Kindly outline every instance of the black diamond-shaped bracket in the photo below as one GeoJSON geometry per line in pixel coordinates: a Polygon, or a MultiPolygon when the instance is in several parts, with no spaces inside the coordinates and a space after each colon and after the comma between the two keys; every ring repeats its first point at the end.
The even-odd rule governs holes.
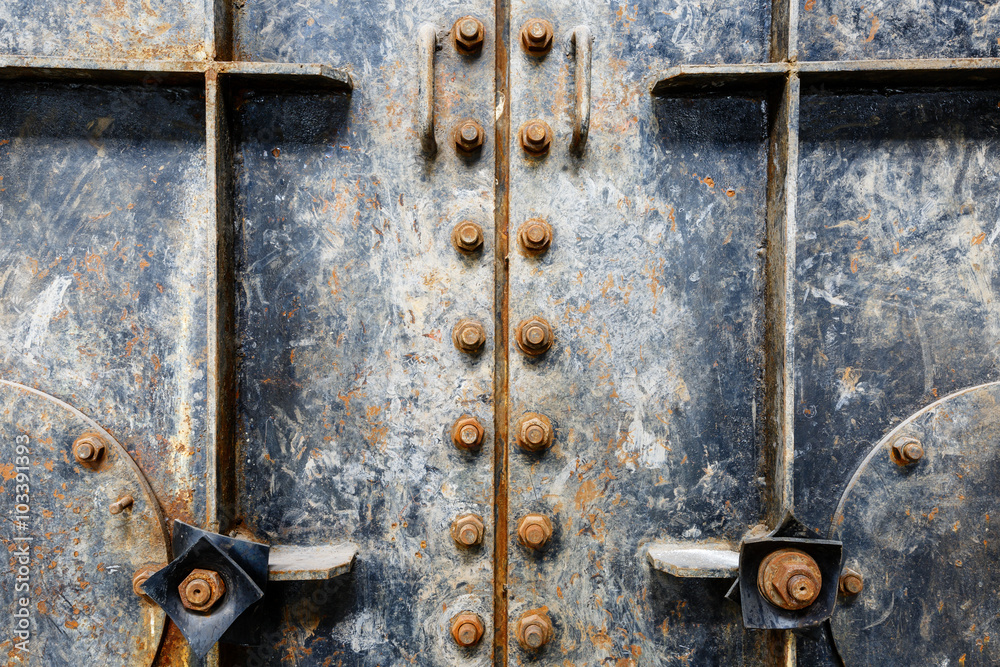
{"type": "Polygon", "coordinates": [[[819,534],[809,529],[789,514],[779,527],[765,537],[744,539],[740,551],[739,576],[726,597],[741,605],[744,627],[760,629],[794,629],[818,626],[830,618],[835,608],[842,562],[842,545],[841,541],[822,539],[819,534]],[[822,581],[818,597],[811,605],[799,610],[785,610],[774,605],[760,594],[757,586],[759,566],[766,556],[773,552],[785,548],[793,548],[803,551],[815,560],[820,570],[822,581]]]}
{"type": "Polygon", "coordinates": [[[216,643],[225,636],[234,643],[244,643],[243,639],[251,638],[259,622],[260,602],[263,598],[268,576],[269,546],[204,531],[179,521],[174,521],[173,551],[180,554],[169,565],[150,576],[143,586],[144,592],[168,614],[188,641],[194,653],[200,657],[206,655],[216,643]],[[218,572],[225,583],[225,594],[209,612],[199,612],[187,609],[180,600],[179,585],[197,567],[218,572]]]}

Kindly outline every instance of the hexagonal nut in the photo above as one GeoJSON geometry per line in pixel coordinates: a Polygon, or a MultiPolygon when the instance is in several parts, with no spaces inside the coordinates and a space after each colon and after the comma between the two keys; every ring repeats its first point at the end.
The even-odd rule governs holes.
{"type": "Polygon", "coordinates": [[[518,234],[518,239],[522,248],[526,254],[533,255],[540,255],[546,252],[550,246],[553,238],[553,232],[552,228],[547,221],[542,218],[532,218],[525,222],[520,228],[518,234]]]}
{"type": "Polygon", "coordinates": [[[473,119],[469,118],[459,122],[454,129],[453,136],[456,149],[460,154],[467,155],[471,155],[480,151],[484,143],[485,137],[485,132],[481,124],[473,119]]]}
{"type": "Polygon", "coordinates": [[[482,227],[473,221],[465,220],[457,224],[452,231],[451,238],[454,247],[461,252],[467,254],[473,253],[481,248],[484,242],[484,235],[482,227]]]}
{"type": "Polygon", "coordinates": [[[467,514],[456,517],[452,522],[450,531],[453,539],[459,546],[469,548],[477,546],[482,543],[485,531],[485,526],[481,517],[475,514],[467,514]]]}
{"type": "Polygon", "coordinates": [[[761,563],[758,572],[758,590],[763,597],[777,607],[788,610],[798,610],[811,605],[819,596],[822,585],[822,578],[818,565],[812,557],[798,549],[784,548],[768,554],[761,563]]]}
{"type": "Polygon", "coordinates": [[[536,550],[542,549],[551,537],[553,532],[553,527],[549,518],[542,514],[532,513],[524,516],[518,521],[517,533],[519,541],[525,547],[536,550]]]}
{"type": "Polygon", "coordinates": [[[452,338],[456,348],[465,353],[470,354],[478,354],[482,351],[486,341],[486,331],[484,326],[480,322],[475,320],[463,319],[457,323],[453,331],[452,338]]]}
{"type": "Polygon", "coordinates": [[[474,17],[470,16],[465,16],[458,19],[455,23],[452,31],[456,50],[463,55],[474,55],[480,52],[483,47],[485,36],[485,29],[483,23],[474,17]]]}
{"type": "Polygon", "coordinates": [[[838,587],[841,595],[847,597],[853,597],[861,593],[864,587],[864,583],[862,575],[856,571],[849,568],[843,568],[838,587]]]}
{"type": "Polygon", "coordinates": [[[515,342],[522,353],[533,357],[542,355],[550,349],[554,342],[554,333],[550,324],[543,318],[536,316],[520,322],[515,331],[515,342]]]}
{"type": "Polygon", "coordinates": [[[516,635],[519,645],[526,651],[535,651],[541,648],[551,640],[554,630],[546,608],[528,610],[521,615],[517,622],[516,629],[516,635]]]}
{"type": "Polygon", "coordinates": [[[482,446],[485,434],[485,430],[481,423],[474,417],[466,415],[458,419],[453,426],[451,433],[452,441],[456,448],[465,451],[472,451],[477,450],[482,446]]]}
{"type": "Polygon", "coordinates": [[[554,441],[554,431],[550,420],[545,416],[534,412],[525,414],[519,419],[515,432],[515,438],[518,445],[523,449],[530,452],[539,452],[548,449],[554,441]]]}
{"type": "Polygon", "coordinates": [[[911,465],[920,461],[924,455],[924,450],[921,444],[917,439],[910,437],[902,436],[893,441],[890,450],[890,456],[894,463],[902,467],[911,465]]]}
{"type": "Polygon", "coordinates": [[[82,465],[92,468],[96,468],[100,463],[106,453],[107,447],[106,443],[102,435],[94,432],[88,432],[83,434],[73,442],[72,449],[75,460],[82,465]]]}
{"type": "Polygon", "coordinates": [[[160,570],[164,566],[153,565],[141,567],[133,577],[132,582],[133,592],[145,601],[152,603],[152,601],[142,589],[142,585],[154,574],[160,570]]]}
{"type": "Polygon", "coordinates": [[[533,156],[541,156],[547,154],[550,148],[552,139],[552,131],[549,125],[545,122],[539,119],[533,119],[524,123],[521,127],[518,133],[519,141],[524,151],[533,156]]]}
{"type": "Polygon", "coordinates": [[[546,54],[551,48],[553,40],[553,26],[548,20],[536,18],[531,18],[523,26],[520,32],[520,40],[523,48],[527,54],[538,57],[546,54]]]}
{"type": "Polygon", "coordinates": [[[451,619],[451,634],[454,640],[459,646],[466,647],[470,647],[476,645],[482,637],[484,632],[484,626],[482,621],[478,614],[470,611],[465,611],[458,614],[451,619]]]}
{"type": "Polygon", "coordinates": [[[180,598],[184,607],[192,611],[201,612],[209,612],[225,594],[225,583],[220,574],[212,570],[197,568],[191,571],[178,587],[180,598]]]}

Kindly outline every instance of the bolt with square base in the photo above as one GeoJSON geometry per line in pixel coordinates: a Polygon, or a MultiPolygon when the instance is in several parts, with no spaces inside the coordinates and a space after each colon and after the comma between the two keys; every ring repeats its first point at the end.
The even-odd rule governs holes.
{"type": "Polygon", "coordinates": [[[474,417],[466,415],[457,420],[453,426],[451,434],[453,444],[459,449],[466,451],[478,450],[481,446],[484,440],[485,430],[479,421],[474,417]]]}
{"type": "Polygon", "coordinates": [[[547,612],[547,608],[541,608],[527,611],[523,613],[517,622],[516,629],[516,636],[519,644],[525,651],[537,651],[551,640],[553,633],[553,626],[547,612]]]}
{"type": "Polygon", "coordinates": [[[553,40],[553,26],[548,20],[536,18],[528,20],[521,29],[520,34],[520,39],[522,46],[526,53],[532,56],[539,57],[544,56],[551,48],[553,40]]]}
{"type": "Polygon", "coordinates": [[[536,550],[542,549],[551,537],[553,532],[552,523],[548,517],[542,514],[533,513],[526,515],[519,520],[517,530],[519,542],[525,547],[536,550]]]}
{"type": "Polygon", "coordinates": [[[454,616],[451,620],[451,633],[454,640],[459,646],[466,647],[471,647],[478,643],[483,636],[484,628],[482,621],[478,614],[470,611],[466,611],[454,616]]]}
{"type": "Polygon", "coordinates": [[[515,438],[518,445],[523,449],[530,452],[538,452],[548,449],[552,445],[554,438],[553,428],[550,420],[546,416],[536,413],[526,413],[519,419],[515,432],[515,438]]]}
{"type": "Polygon", "coordinates": [[[546,252],[551,244],[553,236],[553,231],[548,222],[541,218],[534,218],[525,222],[521,227],[518,233],[518,238],[522,247],[526,254],[533,255],[540,255],[546,252]]]}
{"type": "Polygon", "coordinates": [[[85,433],[74,441],[72,449],[75,460],[79,463],[87,467],[94,468],[98,466],[105,454],[107,447],[103,438],[100,434],[94,433],[85,433]]]}
{"type": "Polygon", "coordinates": [[[452,337],[456,348],[465,353],[470,354],[477,354],[481,352],[486,342],[486,332],[484,327],[480,322],[473,320],[463,319],[455,326],[452,337]]]}
{"type": "Polygon", "coordinates": [[[474,55],[480,52],[483,48],[485,33],[485,29],[483,23],[474,17],[470,16],[465,16],[457,20],[452,30],[457,51],[464,55],[474,55]]]}
{"type": "Polygon", "coordinates": [[[456,517],[451,526],[451,535],[456,544],[463,547],[472,547],[480,545],[482,543],[485,531],[485,527],[481,517],[474,514],[467,514],[456,517]]]}

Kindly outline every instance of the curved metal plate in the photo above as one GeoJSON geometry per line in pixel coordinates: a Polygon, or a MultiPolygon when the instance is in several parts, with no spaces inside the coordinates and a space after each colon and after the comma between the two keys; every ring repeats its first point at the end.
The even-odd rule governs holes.
{"type": "Polygon", "coordinates": [[[847,665],[898,664],[965,664],[966,656],[976,664],[1000,664],[1000,643],[989,641],[1000,633],[1000,568],[1000,541],[991,534],[991,516],[1000,516],[1000,383],[990,383],[955,393],[921,410],[898,426],[871,450],[854,475],[841,500],[831,528],[832,535],[844,540],[844,565],[864,575],[864,590],[856,599],[842,601],[831,621],[836,644],[847,665]],[[914,437],[922,443],[925,454],[921,460],[904,468],[892,462],[889,453],[893,442],[900,437],[914,437]]]}
{"type": "Polygon", "coordinates": [[[9,555],[0,574],[1,653],[9,665],[63,664],[140,667],[153,664],[164,628],[165,614],[159,607],[138,597],[132,590],[132,576],[145,565],[164,566],[169,560],[168,542],[159,506],[140,469],[111,435],[76,409],[51,396],[25,386],[0,380],[0,518],[0,541],[9,555]],[[108,445],[101,463],[93,470],[76,463],[72,453],[72,442],[84,432],[97,432],[108,445]],[[123,495],[132,495],[134,505],[114,516],[108,507],[123,495]]]}

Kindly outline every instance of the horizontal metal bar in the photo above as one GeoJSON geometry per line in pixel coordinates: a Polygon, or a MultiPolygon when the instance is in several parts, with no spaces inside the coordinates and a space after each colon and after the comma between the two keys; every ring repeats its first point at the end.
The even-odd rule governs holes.
{"type": "Polygon", "coordinates": [[[23,80],[128,83],[132,82],[172,84],[176,83],[195,84],[203,81],[206,72],[213,71],[220,75],[260,85],[272,85],[305,89],[320,89],[353,90],[353,81],[348,71],[320,64],[271,63],[265,62],[126,60],[114,60],[0,55],[0,80],[23,80]]]}
{"type": "Polygon", "coordinates": [[[737,545],[724,542],[653,542],[647,548],[647,559],[652,567],[677,577],[692,578],[735,578],[739,572],[740,551],[737,545]]]}
{"type": "Polygon", "coordinates": [[[758,85],[764,83],[781,81],[791,69],[791,65],[787,63],[759,63],[754,64],[720,65],[682,65],[673,67],[665,71],[652,82],[650,89],[654,95],[685,90],[727,87],[733,85],[758,85]]]}
{"type": "Polygon", "coordinates": [[[269,581],[321,580],[334,578],[350,571],[358,552],[358,547],[352,543],[344,542],[323,546],[312,546],[275,545],[270,548],[269,563],[269,581]]]}

